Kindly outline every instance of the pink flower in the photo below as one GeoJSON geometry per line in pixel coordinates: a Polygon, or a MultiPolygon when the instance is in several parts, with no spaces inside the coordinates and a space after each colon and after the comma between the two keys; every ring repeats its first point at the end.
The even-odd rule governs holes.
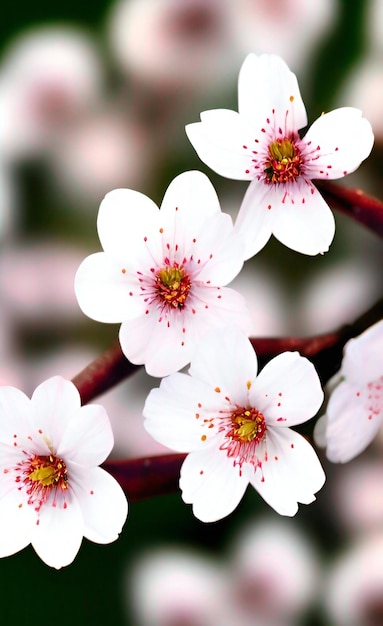
{"type": "Polygon", "coordinates": [[[369,154],[373,144],[373,135],[369,122],[361,116],[361,110],[349,107],[341,108],[321,116],[302,139],[297,131],[307,125],[307,116],[295,76],[280,57],[266,54],[258,57],[251,53],[245,60],[240,71],[238,89],[239,113],[223,109],[207,111],[201,114],[201,122],[188,125],[185,130],[201,160],[218,173],[229,178],[251,181],[241,206],[235,227],[245,240],[245,258],[250,258],[266,244],[272,234],[285,245],[301,253],[313,255],[327,251],[334,235],[335,227],[332,212],[313,184],[311,179],[336,179],[354,171],[369,154]]]}
{"type": "Polygon", "coordinates": [[[297,511],[299,502],[309,504],[315,499],[314,493],[322,487],[325,477],[317,456],[308,442],[289,427],[304,422],[313,417],[320,407],[324,396],[313,364],[296,352],[285,352],[268,363],[257,376],[257,358],[251,344],[245,336],[237,331],[223,330],[207,336],[193,356],[189,374],[176,373],[162,380],[159,388],[151,391],[144,406],[145,427],[153,437],[168,447],[181,452],[190,452],[182,465],[180,483],[183,500],[193,505],[193,513],[204,522],[216,521],[231,513],[239,503],[249,482],[279,514],[293,516],[297,511]]]}
{"type": "Polygon", "coordinates": [[[235,327],[247,331],[251,322],[243,298],[236,291],[223,287],[238,274],[243,264],[243,249],[241,237],[235,234],[230,216],[222,213],[215,190],[206,176],[198,171],[184,172],[174,179],[166,193],[160,210],[149,198],[133,190],[121,189],[109,192],[101,204],[98,219],[98,232],[104,251],[87,257],[78,270],[75,281],[75,289],[79,304],[85,314],[99,321],[113,323],[122,322],[119,336],[122,350],[128,359],[135,364],[144,364],[148,373],[153,376],[164,376],[181,368],[189,362],[196,346],[215,327],[235,327]]]}
{"type": "Polygon", "coordinates": [[[0,557],[16,553],[31,543],[36,552],[45,563],[58,569],[71,563],[79,550],[83,536],[97,543],[108,543],[117,539],[127,516],[127,503],[123,491],[113,477],[97,466],[105,460],[113,447],[113,436],[108,417],[103,407],[96,405],[81,406],[79,393],[71,382],[57,376],[47,380],[37,387],[30,399],[17,389],[9,386],[0,388],[0,445],[1,449],[0,472],[0,557]]]}
{"type": "Polygon", "coordinates": [[[372,326],[356,338],[352,339],[345,345],[343,361],[339,371],[330,383],[332,390],[328,403],[326,413],[316,424],[315,437],[318,444],[326,447],[326,455],[330,461],[343,463],[352,459],[365,450],[374,438],[382,425],[383,417],[383,365],[382,361],[383,347],[383,319],[372,326]]]}

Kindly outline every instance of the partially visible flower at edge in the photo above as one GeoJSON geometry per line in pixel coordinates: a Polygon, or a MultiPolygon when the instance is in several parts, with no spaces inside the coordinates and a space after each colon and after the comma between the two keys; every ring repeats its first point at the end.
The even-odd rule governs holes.
{"type": "Polygon", "coordinates": [[[311,445],[290,427],[308,420],[316,414],[323,400],[323,394],[315,367],[297,352],[285,352],[269,362],[257,376],[257,357],[249,340],[240,332],[233,330],[213,332],[193,355],[189,374],[175,373],[161,381],[160,387],[151,391],[144,406],[145,427],[152,436],[166,446],[180,452],[189,452],[181,469],[180,486],[184,502],[192,504],[195,516],[205,522],[216,521],[230,514],[239,503],[249,483],[256,489],[267,503],[282,515],[292,516],[297,512],[298,502],[309,504],[315,499],[314,495],[323,485],[325,478],[321,465],[311,445]]]}
{"type": "Polygon", "coordinates": [[[307,115],[300,93],[296,77],[280,57],[266,54],[259,56],[249,54],[241,67],[238,84],[238,112],[222,109],[206,111],[201,114],[201,122],[186,125],[186,132],[200,159],[219,174],[228,178],[251,181],[240,208],[235,226],[246,241],[245,258],[250,258],[263,248],[272,234],[286,246],[303,254],[314,255],[327,251],[334,235],[335,225],[332,212],[311,181],[315,179],[336,179],[354,171],[369,154],[373,144],[373,135],[370,123],[363,118],[360,110],[350,107],[340,108],[323,115],[315,121],[304,137],[300,137],[298,131],[307,125],[307,115]]]}
{"type": "Polygon", "coordinates": [[[149,375],[161,377],[176,371],[189,363],[194,350],[200,339],[216,327],[236,327],[248,333],[251,321],[243,297],[232,289],[223,287],[236,277],[243,265],[243,242],[241,236],[235,234],[231,217],[222,213],[214,187],[205,175],[197,171],[189,171],[177,176],[168,187],[160,209],[145,195],[129,189],[118,189],[107,194],[100,207],[98,218],[98,232],[104,251],[88,256],[78,269],[75,280],[75,290],[79,304],[84,313],[95,320],[112,323],[122,322],[119,337],[123,353],[133,364],[144,364],[149,375]]]}
{"type": "Polygon", "coordinates": [[[36,552],[46,564],[58,569],[71,563],[79,550],[83,536],[94,542],[104,544],[116,540],[126,519],[128,506],[124,493],[116,480],[99,466],[106,458],[113,447],[113,435],[108,417],[103,407],[98,405],[81,406],[79,393],[73,383],[56,375],[38,386],[30,399],[16,387],[6,386],[0,388],[0,412],[2,416],[0,424],[0,556],[5,557],[20,551],[31,543],[36,552]]]}
{"type": "Polygon", "coordinates": [[[382,425],[383,417],[383,366],[382,362],[383,346],[383,319],[369,328],[357,337],[352,339],[345,345],[343,359],[340,371],[329,381],[329,387],[331,391],[325,415],[318,420],[314,432],[314,436],[318,446],[326,447],[326,455],[329,460],[336,463],[343,463],[349,461],[364,451],[374,438],[382,425]]]}

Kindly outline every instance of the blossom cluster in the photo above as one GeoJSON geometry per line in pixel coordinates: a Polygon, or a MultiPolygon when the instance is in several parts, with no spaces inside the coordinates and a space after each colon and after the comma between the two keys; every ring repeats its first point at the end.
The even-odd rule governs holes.
{"type": "MultiPolygon", "coordinates": [[[[183,172],[170,183],[160,207],[144,194],[131,189],[116,189],[106,194],[98,212],[97,227],[102,250],[85,258],[75,276],[75,293],[81,310],[91,318],[104,323],[120,323],[119,340],[123,354],[132,364],[143,365],[150,376],[162,378],[160,386],[149,393],[144,407],[145,429],[160,443],[176,451],[188,453],[181,468],[180,485],[184,502],[192,505],[195,516],[206,523],[228,516],[238,505],[249,483],[280,515],[294,516],[300,503],[310,504],[326,478],[313,446],[293,428],[315,417],[325,397],[313,363],[295,351],[279,354],[258,373],[258,359],[249,338],[252,315],[243,296],[228,285],[241,273],[244,263],[266,245],[272,234],[290,249],[312,256],[328,251],[336,230],[332,212],[311,180],[340,178],[355,170],[370,153],[374,141],[371,126],[358,109],[344,107],[321,116],[303,136],[300,131],[308,122],[296,77],[278,55],[249,55],[241,67],[238,84],[238,112],[221,109],[202,112],[200,121],[186,126],[186,133],[201,160],[221,176],[250,182],[235,220],[223,212],[216,192],[207,175],[198,171],[183,172]],[[191,364],[187,373],[179,370],[191,364]]],[[[114,441],[105,409],[94,405],[81,407],[79,392],[71,382],[55,376],[38,387],[30,400],[14,387],[0,388],[0,403],[3,419],[0,429],[1,458],[0,507],[0,556],[8,556],[30,544],[47,564],[58,568],[73,561],[83,537],[102,544],[116,539],[127,516],[127,501],[118,483],[99,466],[107,458],[114,441]]],[[[362,450],[376,432],[382,407],[382,377],[377,356],[362,385],[353,380],[353,367],[370,340],[371,335],[348,347],[338,389],[328,404],[326,433],[329,458],[343,461],[362,450]],[[349,438],[352,443],[339,444],[338,437],[349,414],[350,386],[359,406],[349,438]],[[368,420],[361,437],[355,438],[357,416],[368,420]]],[[[372,342],[382,335],[380,325],[372,333],[372,342]]]]}

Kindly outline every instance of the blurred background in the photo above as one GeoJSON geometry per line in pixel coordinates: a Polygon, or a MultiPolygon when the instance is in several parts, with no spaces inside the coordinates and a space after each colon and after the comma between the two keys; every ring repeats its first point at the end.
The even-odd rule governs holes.
{"type": "MultiPolygon", "coordinates": [[[[298,77],[310,124],[324,111],[347,105],[360,107],[374,128],[376,143],[371,157],[341,183],[382,197],[383,133],[383,0],[343,0],[122,0],[5,2],[0,26],[0,383],[18,386],[29,395],[40,382],[57,373],[71,378],[116,339],[118,326],[95,323],[80,312],[73,291],[73,277],[83,257],[100,249],[96,228],[97,209],[105,193],[118,186],[141,190],[159,204],[172,177],[188,169],[200,169],[209,175],[217,190],[223,210],[236,215],[247,184],[218,177],[200,162],[183,131],[185,124],[198,120],[201,111],[211,108],[237,108],[237,74],[247,53],[273,52],[281,55],[298,77]]],[[[57,573],[41,563],[31,548],[0,561],[1,621],[9,626],[32,625],[48,620],[56,626],[106,624],[112,626],[346,625],[371,626],[383,624],[383,553],[382,436],[359,458],[343,467],[323,462],[328,479],[314,504],[302,507],[292,521],[275,515],[254,491],[248,491],[239,508],[227,519],[209,526],[198,522],[178,494],[132,504],[121,539],[107,547],[84,542],[74,564],[57,573]]],[[[248,299],[253,315],[253,335],[309,335],[333,330],[358,316],[381,296],[382,245],[377,236],[338,213],[336,235],[328,255],[306,258],[273,241],[246,265],[235,285],[248,299]]],[[[140,372],[101,399],[109,412],[115,435],[115,459],[167,452],[144,433],[141,414],[147,392],[159,382],[140,372]]]]}

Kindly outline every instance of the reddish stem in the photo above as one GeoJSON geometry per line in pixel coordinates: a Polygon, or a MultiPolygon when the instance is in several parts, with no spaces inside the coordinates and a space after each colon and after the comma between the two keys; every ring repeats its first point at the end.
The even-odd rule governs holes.
{"type": "MultiPolygon", "coordinates": [[[[343,326],[336,332],[306,338],[294,337],[252,338],[251,341],[262,365],[276,355],[287,350],[297,350],[303,355],[307,356],[315,365],[323,384],[339,369],[344,345],[349,339],[358,335],[373,324],[383,318],[383,299],[359,318],[351,325],[343,326]]],[[[158,456],[114,461],[109,461],[103,465],[119,482],[131,500],[138,500],[173,492],[177,489],[180,468],[185,454],[170,454],[158,456]]],[[[80,392],[84,404],[132,374],[139,367],[128,363],[117,342],[110,350],[100,356],[73,379],[80,392]]]]}
{"type": "Polygon", "coordinates": [[[378,199],[368,195],[359,189],[351,189],[326,181],[316,181],[316,185],[327,202],[332,206],[372,230],[383,238],[383,203],[378,199]]]}

